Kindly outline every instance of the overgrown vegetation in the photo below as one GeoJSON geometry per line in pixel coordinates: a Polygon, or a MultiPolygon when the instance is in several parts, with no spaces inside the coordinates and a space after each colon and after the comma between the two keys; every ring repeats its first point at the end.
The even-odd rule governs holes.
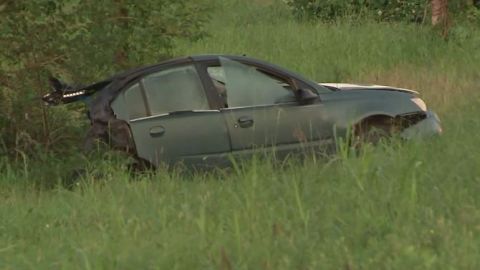
{"type": "MultiPolygon", "coordinates": [[[[184,1],[164,0],[141,1],[117,0],[103,1],[100,5],[97,1],[57,0],[46,1],[0,1],[0,49],[0,142],[4,142],[10,153],[17,151],[33,153],[36,147],[43,151],[51,149],[53,145],[58,145],[57,150],[67,147],[73,141],[65,139],[72,136],[76,141],[80,140],[78,126],[83,124],[84,113],[68,111],[63,108],[46,110],[39,98],[48,91],[48,76],[54,75],[69,81],[87,83],[96,81],[128,67],[154,63],[171,56],[174,39],[181,38],[196,40],[204,35],[203,25],[208,18],[208,6],[206,1],[188,0],[184,1]]],[[[5,154],[7,149],[3,148],[0,153],[5,154]]]]}
{"type": "Polygon", "coordinates": [[[287,4],[291,6],[295,15],[300,18],[307,18],[311,19],[316,18],[326,21],[332,21],[344,17],[353,15],[368,16],[372,16],[381,21],[401,21],[420,22],[426,19],[428,2],[424,0],[402,1],[367,0],[355,0],[351,1],[333,0],[323,1],[325,0],[286,0],[287,4]]]}
{"type": "MultiPolygon", "coordinates": [[[[360,24],[352,24],[348,19],[330,23],[309,23],[295,20],[287,7],[273,0],[228,0],[215,3],[215,11],[206,27],[209,37],[195,41],[175,40],[170,53],[175,56],[202,53],[246,54],[283,65],[320,81],[338,81],[392,85],[419,90],[431,109],[439,113],[445,132],[441,137],[405,143],[395,142],[374,148],[366,147],[359,155],[352,155],[345,147],[333,158],[326,160],[310,157],[304,161],[292,160],[283,163],[254,159],[239,167],[205,173],[185,172],[180,169],[137,176],[128,173],[122,160],[109,153],[87,158],[77,153],[65,155],[43,153],[33,158],[21,154],[16,162],[0,154],[0,268],[15,269],[90,268],[95,269],[142,268],[167,269],[478,269],[480,248],[480,157],[474,150],[480,145],[479,92],[480,30],[469,24],[452,25],[451,37],[446,41],[427,25],[396,23],[380,23],[366,19],[360,24]],[[59,184],[77,167],[86,169],[81,186],[70,192],[59,184]]],[[[71,118],[72,111],[59,106],[55,115],[71,118]]],[[[104,75],[85,69],[86,78],[104,75]]],[[[70,123],[58,121],[58,125],[69,129],[70,123]]]]}
{"type": "MultiPolygon", "coordinates": [[[[318,19],[324,21],[333,21],[347,17],[352,17],[360,19],[367,17],[380,21],[394,21],[422,23],[429,22],[431,0],[425,0],[347,0],[284,0],[291,8],[297,18],[306,19],[318,19]]],[[[473,14],[478,10],[474,6],[480,6],[480,3],[475,3],[469,0],[449,0],[449,8],[453,16],[464,17],[466,13],[473,14]]],[[[468,19],[475,21],[479,19],[475,14],[468,19]]]]}

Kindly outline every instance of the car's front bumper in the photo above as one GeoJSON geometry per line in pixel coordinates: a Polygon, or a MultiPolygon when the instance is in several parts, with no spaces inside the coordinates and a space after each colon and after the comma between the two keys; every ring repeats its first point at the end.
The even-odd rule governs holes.
{"type": "Polygon", "coordinates": [[[422,137],[428,137],[434,135],[438,135],[442,133],[442,129],[440,120],[436,113],[430,111],[426,111],[426,117],[422,120],[415,124],[403,130],[400,134],[402,138],[408,139],[422,137]]]}

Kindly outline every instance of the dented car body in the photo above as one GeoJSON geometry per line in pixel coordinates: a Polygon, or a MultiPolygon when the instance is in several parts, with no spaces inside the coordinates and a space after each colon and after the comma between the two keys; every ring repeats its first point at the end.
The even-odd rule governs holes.
{"type": "Polygon", "coordinates": [[[242,56],[202,55],[175,59],[150,66],[130,70],[89,86],[72,87],[52,79],[54,91],[44,96],[42,100],[51,105],[64,104],[86,99],[92,125],[86,136],[85,149],[91,148],[95,140],[100,139],[107,142],[113,147],[130,153],[140,160],[145,161],[156,167],[163,163],[172,164],[179,162],[192,165],[212,165],[228,162],[229,156],[247,156],[259,150],[273,150],[277,155],[281,156],[307,148],[321,151],[334,145],[336,138],[347,136],[350,130],[357,131],[364,130],[358,127],[391,125],[404,138],[433,135],[441,133],[440,121],[434,112],[428,111],[425,104],[418,96],[417,92],[405,89],[381,86],[366,86],[342,84],[319,84],[278,66],[263,61],[242,56]]]}

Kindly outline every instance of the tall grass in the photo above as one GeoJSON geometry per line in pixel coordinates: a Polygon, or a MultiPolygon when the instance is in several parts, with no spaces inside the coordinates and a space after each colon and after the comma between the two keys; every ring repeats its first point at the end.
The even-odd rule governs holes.
{"type": "Polygon", "coordinates": [[[480,145],[480,110],[478,106],[479,74],[478,30],[470,29],[469,35],[444,41],[428,28],[414,25],[362,23],[310,24],[294,21],[280,3],[273,1],[230,1],[219,2],[210,27],[211,37],[198,42],[178,44],[177,54],[213,53],[246,54],[284,65],[320,81],[344,81],[391,84],[420,90],[428,105],[441,115],[445,132],[441,137],[403,143],[395,142],[377,147],[366,147],[358,154],[352,155],[345,151],[329,159],[288,160],[282,163],[256,157],[240,167],[202,173],[160,170],[152,174],[132,176],[115,157],[105,156],[92,160],[76,155],[61,158],[48,156],[36,161],[26,159],[15,163],[0,157],[0,269],[146,269],[471,269],[479,269],[480,239],[480,156],[476,150],[480,145]],[[87,171],[81,184],[70,192],[57,184],[78,164],[86,164],[87,171]]]}

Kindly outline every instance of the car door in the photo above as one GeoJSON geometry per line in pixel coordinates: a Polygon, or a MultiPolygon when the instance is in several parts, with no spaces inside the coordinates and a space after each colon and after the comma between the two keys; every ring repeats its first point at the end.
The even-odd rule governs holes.
{"type": "Polygon", "coordinates": [[[128,121],[133,135],[137,152],[140,157],[157,166],[164,162],[168,164],[183,162],[188,165],[200,165],[216,161],[219,157],[230,151],[230,145],[227,131],[223,117],[219,110],[212,110],[197,71],[194,65],[185,65],[165,69],[146,75],[122,92],[111,105],[119,118],[128,121]]]}
{"type": "Polygon", "coordinates": [[[220,66],[209,66],[208,71],[219,92],[219,96],[223,99],[224,107],[221,111],[227,125],[230,137],[232,150],[234,154],[250,153],[260,147],[274,150],[278,154],[282,155],[303,149],[307,146],[321,147],[332,142],[333,130],[331,121],[325,119],[321,102],[305,105],[300,105],[295,94],[296,88],[289,79],[280,77],[258,67],[223,57],[220,57],[220,66]]]}

